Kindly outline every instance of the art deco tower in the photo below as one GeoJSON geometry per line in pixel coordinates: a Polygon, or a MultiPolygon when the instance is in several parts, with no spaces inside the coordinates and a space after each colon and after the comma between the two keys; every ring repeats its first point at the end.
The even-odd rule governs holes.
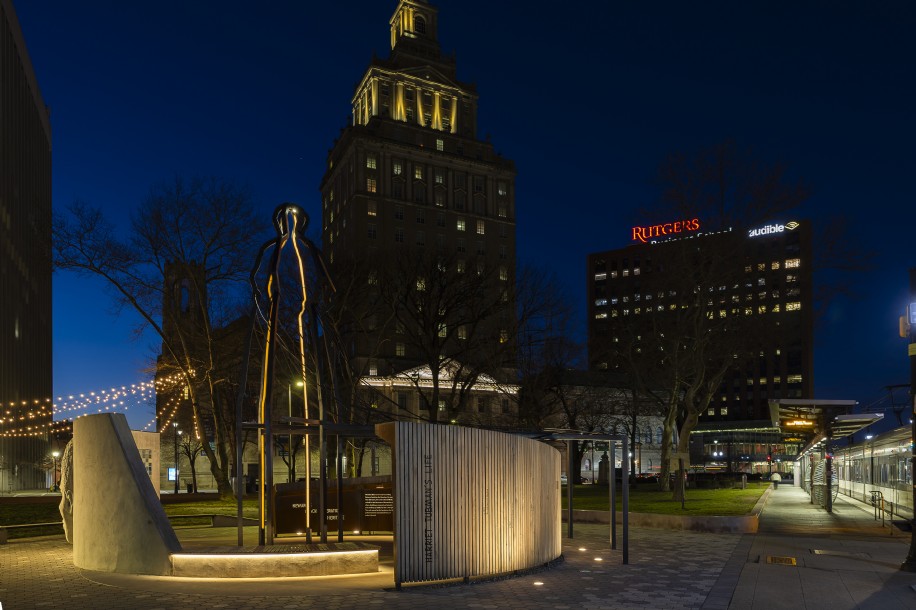
{"type": "MultiPolygon", "coordinates": [[[[438,38],[438,16],[436,7],[419,0],[400,0],[390,22],[390,56],[386,59],[373,58],[352,97],[352,122],[342,132],[328,156],[326,172],[321,185],[323,208],[323,249],[333,272],[340,273],[345,265],[361,267],[370,285],[382,262],[434,253],[444,261],[443,272],[494,273],[504,283],[484,283],[476,296],[486,300],[489,292],[510,286],[515,273],[515,231],[514,164],[497,153],[489,142],[477,139],[477,95],[474,85],[458,81],[454,57],[441,54],[438,38]]],[[[351,320],[346,338],[352,361],[360,363],[364,374],[384,374],[408,368],[418,360],[398,334],[405,330],[376,318],[369,303],[363,325],[351,320]]]]}

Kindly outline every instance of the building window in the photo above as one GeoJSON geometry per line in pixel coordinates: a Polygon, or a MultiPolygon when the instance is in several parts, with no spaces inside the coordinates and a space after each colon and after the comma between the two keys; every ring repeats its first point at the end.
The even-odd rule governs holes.
{"type": "Polygon", "coordinates": [[[466,264],[464,260],[460,259],[459,259],[456,264],[456,269],[458,273],[465,273],[466,269],[466,264]]]}
{"type": "Polygon", "coordinates": [[[509,335],[507,330],[501,330],[499,336],[499,342],[502,344],[507,343],[509,339],[509,335]]]}
{"type": "Polygon", "coordinates": [[[407,393],[403,392],[397,392],[397,400],[398,406],[400,410],[407,410],[407,393]]]}
{"type": "Polygon", "coordinates": [[[484,255],[485,253],[485,242],[483,241],[478,241],[477,244],[477,254],[480,255],[484,255]]]}
{"type": "Polygon", "coordinates": [[[508,258],[508,250],[506,246],[504,245],[500,245],[499,248],[499,259],[504,260],[508,258]]]}
{"type": "Polygon", "coordinates": [[[444,151],[444,140],[440,139],[436,139],[436,150],[439,151],[444,151]]]}
{"type": "Polygon", "coordinates": [[[367,192],[372,193],[377,193],[377,182],[375,178],[367,178],[366,184],[366,188],[367,192]]]}
{"type": "Polygon", "coordinates": [[[436,184],[444,184],[444,174],[445,174],[444,170],[437,168],[434,173],[434,180],[436,184]]]}
{"type": "Polygon", "coordinates": [[[404,241],[404,233],[403,228],[398,227],[395,230],[394,238],[395,242],[399,243],[403,243],[404,241]]]}
{"type": "Polygon", "coordinates": [[[597,282],[598,281],[606,280],[607,276],[607,272],[600,272],[595,274],[594,278],[597,282]]]}
{"type": "Polygon", "coordinates": [[[474,193],[482,193],[484,190],[484,183],[485,185],[484,177],[480,176],[474,176],[473,181],[474,193]]]}
{"type": "Polygon", "coordinates": [[[800,259],[796,258],[792,259],[787,259],[785,262],[785,268],[796,268],[800,267],[800,259]]]}
{"type": "Polygon", "coordinates": [[[414,178],[418,180],[423,180],[423,168],[420,166],[416,166],[414,169],[414,178]]]}
{"type": "Polygon", "coordinates": [[[785,309],[787,312],[790,311],[798,311],[802,308],[800,302],[790,302],[785,304],[785,309]]]}
{"type": "Polygon", "coordinates": [[[487,410],[487,402],[488,402],[486,397],[478,396],[477,399],[477,409],[479,413],[485,413],[487,410]]]}
{"type": "Polygon", "coordinates": [[[369,154],[366,158],[366,167],[370,169],[377,169],[377,161],[375,155],[369,154]]]}
{"type": "Polygon", "coordinates": [[[456,251],[460,253],[465,253],[466,251],[466,244],[464,239],[463,238],[459,238],[456,242],[456,251]]]}
{"type": "Polygon", "coordinates": [[[506,218],[507,216],[507,206],[506,206],[502,204],[498,206],[498,216],[501,218],[506,218]]]}
{"type": "Polygon", "coordinates": [[[424,210],[417,210],[416,215],[416,222],[419,224],[425,224],[425,214],[424,210]]]}
{"type": "Polygon", "coordinates": [[[403,166],[401,161],[397,160],[394,160],[392,166],[392,170],[394,175],[401,175],[403,171],[403,166]]]}
{"type": "MultiPolygon", "coordinates": [[[[499,279],[503,281],[507,281],[508,279],[508,271],[506,267],[504,266],[500,266],[499,269],[499,279]]],[[[606,305],[606,301],[605,299],[605,303],[606,305]]]]}
{"type": "Polygon", "coordinates": [[[422,231],[418,231],[416,234],[416,245],[419,246],[425,246],[425,233],[422,231]]]}
{"type": "Polygon", "coordinates": [[[508,413],[510,412],[510,408],[509,399],[505,398],[501,399],[501,410],[503,414],[508,413]]]}
{"type": "Polygon", "coordinates": [[[367,237],[370,239],[375,239],[377,235],[376,225],[373,223],[369,223],[367,226],[367,237]]]}
{"type": "Polygon", "coordinates": [[[400,342],[395,343],[395,355],[399,357],[401,357],[405,356],[405,344],[400,342]]]}
{"type": "Polygon", "coordinates": [[[462,325],[457,328],[457,335],[458,339],[462,340],[466,340],[467,338],[467,331],[466,326],[462,325]]]}
{"type": "Polygon", "coordinates": [[[461,218],[460,218],[456,220],[456,230],[459,231],[465,231],[466,225],[465,219],[461,218]]]}
{"type": "Polygon", "coordinates": [[[484,235],[485,233],[485,221],[483,220],[477,220],[476,225],[477,234],[480,235],[484,235]]]}
{"type": "Polygon", "coordinates": [[[367,208],[367,212],[368,216],[376,216],[377,214],[377,202],[375,201],[369,201],[368,204],[367,208]]]}
{"type": "Polygon", "coordinates": [[[434,202],[437,207],[444,207],[445,203],[445,194],[438,190],[434,194],[434,202]]]}
{"type": "Polygon", "coordinates": [[[497,184],[497,189],[499,196],[503,196],[507,195],[507,183],[503,181],[499,181],[497,184]]]}
{"type": "Polygon", "coordinates": [[[396,220],[403,220],[404,218],[404,208],[401,206],[396,206],[395,209],[394,216],[396,220]]]}

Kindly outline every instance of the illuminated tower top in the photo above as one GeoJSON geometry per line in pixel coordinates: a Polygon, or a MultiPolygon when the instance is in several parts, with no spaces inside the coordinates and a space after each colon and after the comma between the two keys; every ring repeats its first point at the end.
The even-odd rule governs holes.
{"type": "Polygon", "coordinates": [[[437,38],[437,9],[425,1],[419,0],[401,0],[395,12],[390,21],[391,31],[391,49],[395,50],[402,41],[413,42],[423,45],[438,47],[437,38]]]}
{"type": "Polygon", "coordinates": [[[477,97],[474,85],[459,82],[456,77],[455,58],[451,55],[442,55],[438,40],[438,10],[424,0],[400,0],[390,21],[391,53],[388,59],[375,58],[357,88],[352,101],[353,125],[368,125],[372,118],[379,117],[391,119],[469,138],[476,138],[476,121],[477,97]]]}

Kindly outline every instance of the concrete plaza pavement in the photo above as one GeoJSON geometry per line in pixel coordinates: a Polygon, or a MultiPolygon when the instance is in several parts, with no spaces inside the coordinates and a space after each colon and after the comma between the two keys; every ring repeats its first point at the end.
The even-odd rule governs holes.
{"type": "MultiPolygon", "coordinates": [[[[384,553],[380,573],[363,576],[218,581],[93,573],[73,568],[71,548],[59,537],[19,540],[0,547],[0,602],[5,610],[24,608],[56,608],[105,610],[109,608],[280,608],[289,609],[319,606],[326,608],[618,608],[775,609],[916,608],[916,575],[898,570],[909,549],[909,536],[875,521],[870,507],[840,497],[832,514],[811,504],[807,495],[799,488],[783,485],[768,495],[757,534],[715,534],[630,527],[629,565],[622,565],[622,541],[611,551],[607,525],[575,524],[575,539],[563,541],[564,560],[526,574],[490,581],[444,586],[406,586],[400,591],[394,590],[390,552],[384,553]]],[[[183,545],[210,544],[219,536],[234,541],[235,530],[179,529],[183,545]]]]}

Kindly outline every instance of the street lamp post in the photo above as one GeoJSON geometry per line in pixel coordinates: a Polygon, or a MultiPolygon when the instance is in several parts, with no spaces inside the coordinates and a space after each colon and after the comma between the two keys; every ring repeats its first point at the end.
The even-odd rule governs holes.
{"type": "Polygon", "coordinates": [[[52,454],[54,464],[53,467],[53,485],[52,489],[56,491],[59,489],[58,484],[58,459],[60,455],[59,451],[55,450],[52,454]]]}

